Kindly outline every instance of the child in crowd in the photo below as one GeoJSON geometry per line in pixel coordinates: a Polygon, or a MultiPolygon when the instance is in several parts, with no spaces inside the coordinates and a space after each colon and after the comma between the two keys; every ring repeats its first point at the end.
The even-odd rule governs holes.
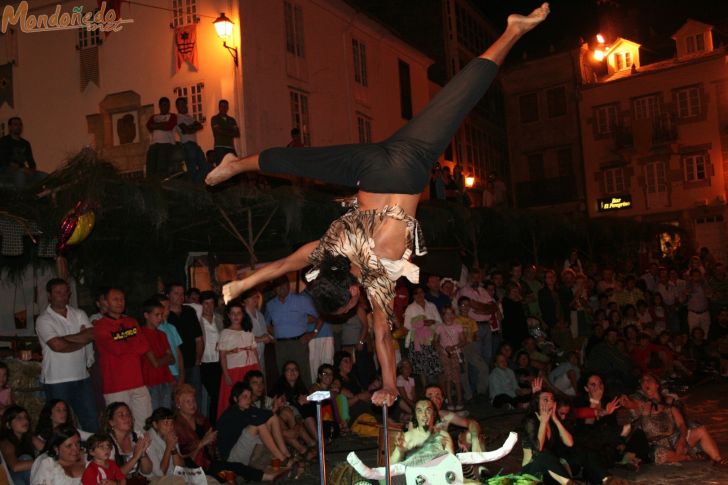
{"type": "Polygon", "coordinates": [[[455,411],[460,411],[464,409],[462,398],[462,385],[460,379],[460,364],[462,361],[462,349],[465,345],[465,341],[462,326],[457,324],[455,320],[455,311],[450,307],[445,307],[442,312],[443,322],[438,322],[435,326],[435,346],[438,351],[442,365],[443,371],[443,380],[448,402],[448,410],[455,411]],[[455,386],[456,401],[453,401],[452,390],[455,386]]]}
{"type": "Polygon", "coordinates": [[[81,481],[82,485],[108,485],[113,483],[119,485],[126,485],[126,480],[118,465],[114,461],[110,459],[112,447],[112,440],[108,435],[96,434],[91,436],[87,442],[87,446],[89,457],[89,463],[82,477],[81,481]]]}
{"type": "Polygon", "coordinates": [[[0,415],[2,415],[6,408],[14,404],[12,398],[12,394],[11,389],[9,385],[9,370],[5,362],[0,361],[0,415]]]}
{"type": "Polygon", "coordinates": [[[350,431],[348,424],[350,417],[348,402],[346,396],[341,393],[342,384],[340,379],[335,378],[332,382],[330,388],[331,395],[337,406],[337,415],[339,419],[339,426],[342,435],[348,435],[350,431]]]}
{"type": "Polygon", "coordinates": [[[400,361],[398,368],[398,375],[396,383],[400,397],[399,409],[401,413],[400,420],[403,424],[411,419],[414,408],[416,396],[415,383],[412,373],[413,371],[411,363],[407,359],[400,361]]]}
{"type": "Polygon", "coordinates": [[[143,337],[147,340],[150,349],[142,359],[142,371],[145,384],[148,388],[151,398],[153,410],[160,407],[171,408],[171,388],[174,380],[168,366],[176,362],[172,353],[165,333],[158,329],[164,318],[164,307],[157,299],[151,299],[144,302],[143,307],[143,312],[146,324],[141,330],[143,337]]]}

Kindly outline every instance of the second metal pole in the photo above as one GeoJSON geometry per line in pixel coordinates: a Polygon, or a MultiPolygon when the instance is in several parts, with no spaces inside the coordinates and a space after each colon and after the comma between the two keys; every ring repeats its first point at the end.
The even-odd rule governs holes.
{"type": "Polygon", "coordinates": [[[389,447],[388,424],[388,408],[386,402],[382,406],[383,427],[384,441],[384,454],[385,476],[385,485],[391,485],[391,479],[390,460],[389,447]]]}
{"type": "Polygon", "coordinates": [[[323,425],[321,411],[321,401],[316,401],[317,428],[318,440],[318,454],[319,458],[320,480],[321,485],[326,485],[326,474],[325,453],[324,446],[323,425]]]}

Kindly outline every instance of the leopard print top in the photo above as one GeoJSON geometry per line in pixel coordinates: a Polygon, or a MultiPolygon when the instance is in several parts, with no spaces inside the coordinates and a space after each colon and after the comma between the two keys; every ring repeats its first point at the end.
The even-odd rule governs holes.
{"type": "Polygon", "coordinates": [[[408,214],[399,206],[386,206],[380,209],[361,211],[355,205],[351,210],[333,222],[320,241],[320,245],[309,255],[309,260],[313,267],[305,276],[308,281],[314,280],[318,275],[321,262],[325,251],[344,256],[361,269],[361,276],[359,282],[366,290],[371,306],[383,309],[386,313],[389,325],[393,328],[395,321],[393,304],[396,282],[399,277],[404,276],[413,283],[419,283],[419,268],[409,261],[413,253],[419,256],[426,254],[421,229],[417,220],[408,214]],[[406,222],[406,249],[401,259],[396,261],[380,258],[374,252],[375,245],[372,237],[376,229],[386,218],[391,218],[406,222]]]}

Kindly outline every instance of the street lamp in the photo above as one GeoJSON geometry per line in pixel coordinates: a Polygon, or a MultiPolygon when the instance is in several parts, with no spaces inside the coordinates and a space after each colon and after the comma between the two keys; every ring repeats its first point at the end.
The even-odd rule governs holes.
{"type": "Polygon", "coordinates": [[[239,63],[238,55],[238,51],[236,47],[227,46],[227,39],[232,38],[234,24],[223,12],[220,15],[213,23],[219,38],[223,39],[223,47],[228,50],[233,58],[235,66],[238,67],[239,63]]]}

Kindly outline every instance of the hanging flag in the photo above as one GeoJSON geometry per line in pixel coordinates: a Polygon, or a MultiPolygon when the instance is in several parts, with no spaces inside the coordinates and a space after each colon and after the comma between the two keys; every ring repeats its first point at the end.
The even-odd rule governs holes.
{"type": "Polygon", "coordinates": [[[9,62],[0,66],[0,107],[2,107],[3,103],[7,103],[12,108],[14,108],[13,73],[13,64],[9,62]]]}
{"type": "Polygon", "coordinates": [[[180,26],[175,29],[176,69],[179,70],[184,62],[188,62],[196,71],[198,68],[198,62],[196,44],[196,24],[190,24],[188,25],[180,26]]]}
{"type": "Polygon", "coordinates": [[[81,91],[84,91],[89,83],[92,82],[99,86],[99,57],[98,46],[93,46],[80,49],[80,83],[81,91]]]}

